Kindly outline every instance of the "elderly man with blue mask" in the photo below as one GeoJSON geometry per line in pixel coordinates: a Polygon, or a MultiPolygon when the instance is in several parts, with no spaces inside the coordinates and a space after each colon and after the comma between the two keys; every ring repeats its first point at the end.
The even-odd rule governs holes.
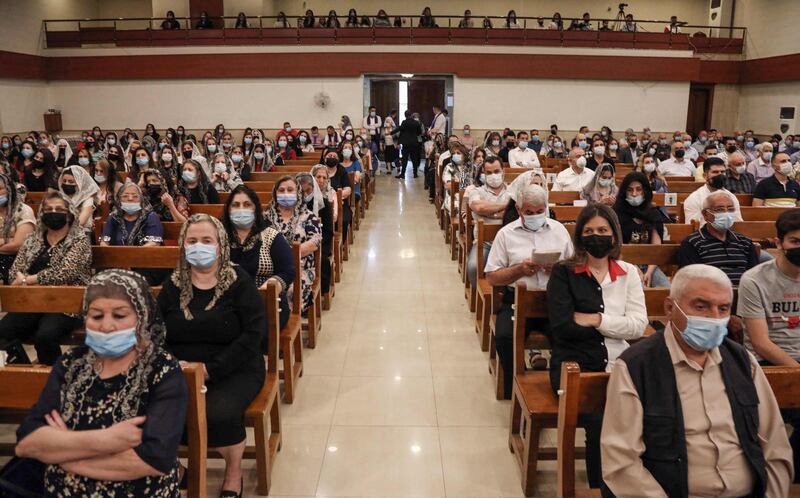
{"type": "Polygon", "coordinates": [[[615,497],[742,496],[760,497],[787,496],[793,473],[792,454],[777,402],[766,378],[755,358],[740,345],[726,337],[733,297],[731,282],[721,270],[708,265],[690,265],[676,272],[664,309],[669,322],[666,329],[633,345],[619,356],[609,381],[601,440],[603,476],[605,484],[615,497]]]}

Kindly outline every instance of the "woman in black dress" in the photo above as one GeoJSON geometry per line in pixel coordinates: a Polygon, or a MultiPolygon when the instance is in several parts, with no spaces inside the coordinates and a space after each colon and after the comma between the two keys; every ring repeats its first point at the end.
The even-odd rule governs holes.
{"type": "Polygon", "coordinates": [[[326,165],[329,178],[330,186],[333,190],[342,190],[342,211],[341,215],[343,216],[342,240],[347,240],[347,236],[348,230],[352,221],[352,211],[350,205],[350,197],[352,193],[352,186],[347,172],[341,164],[343,157],[338,150],[329,148],[324,151],[322,157],[322,163],[326,165]]]}
{"type": "Polygon", "coordinates": [[[224,458],[226,467],[222,488],[224,497],[241,495],[242,477],[241,462],[245,447],[244,413],[261,389],[266,375],[262,345],[266,343],[267,319],[263,300],[249,275],[240,267],[233,265],[230,260],[230,247],[226,231],[220,221],[206,214],[191,215],[182,228],[179,243],[182,250],[177,268],[164,283],[158,298],[158,305],[167,326],[166,348],[180,360],[202,363],[206,378],[206,405],[209,448],[216,448],[224,458]]]}
{"type": "Polygon", "coordinates": [[[17,456],[36,459],[46,464],[43,479],[43,496],[163,497],[176,498],[180,496],[178,485],[178,449],[187,407],[187,387],[177,360],[162,349],[166,329],[149,288],[141,276],[127,270],[108,270],[95,275],[86,289],[83,306],[87,336],[85,346],[74,348],[59,358],[38,401],[18,430],[17,456]]]}
{"type": "Polygon", "coordinates": [[[278,282],[280,289],[280,328],[284,327],[289,320],[290,308],[286,292],[294,281],[296,269],[291,247],[284,236],[274,228],[268,226],[264,219],[262,206],[256,192],[241,184],[231,192],[225,205],[222,221],[227,233],[231,249],[231,261],[239,266],[248,273],[258,287],[265,288],[268,280],[273,279],[278,282]]]}

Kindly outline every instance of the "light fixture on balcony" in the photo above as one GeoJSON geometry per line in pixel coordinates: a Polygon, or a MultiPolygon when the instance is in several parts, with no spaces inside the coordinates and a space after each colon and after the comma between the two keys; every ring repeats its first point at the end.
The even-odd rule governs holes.
{"type": "Polygon", "coordinates": [[[402,77],[407,79],[415,77],[413,73],[400,73],[401,77],[402,77]]]}

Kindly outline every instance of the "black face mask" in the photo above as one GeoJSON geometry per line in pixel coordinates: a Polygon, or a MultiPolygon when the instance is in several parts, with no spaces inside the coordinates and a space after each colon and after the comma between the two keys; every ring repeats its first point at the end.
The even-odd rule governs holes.
{"type": "Polygon", "coordinates": [[[725,148],[728,153],[732,153],[736,152],[737,149],[735,145],[732,145],[725,148]]]}
{"type": "Polygon", "coordinates": [[[32,169],[43,169],[44,167],[44,163],[41,161],[36,160],[32,160],[32,169]]]}
{"type": "Polygon", "coordinates": [[[332,168],[338,166],[339,162],[338,158],[332,157],[328,157],[325,159],[325,163],[327,167],[331,167],[332,168]]]}
{"type": "Polygon", "coordinates": [[[87,141],[86,143],[86,147],[89,148],[93,148],[95,146],[95,142],[93,141],[87,141]]]}
{"type": "Polygon", "coordinates": [[[791,264],[795,266],[800,267],[800,247],[788,249],[784,251],[784,255],[791,264]]]}
{"type": "Polygon", "coordinates": [[[42,215],[42,221],[45,226],[50,229],[54,230],[58,230],[62,228],[66,225],[67,221],[67,214],[58,212],[49,212],[42,215]]]}
{"type": "Polygon", "coordinates": [[[183,156],[185,158],[191,158],[193,155],[193,150],[187,150],[189,151],[184,151],[183,156]]]}
{"type": "Polygon", "coordinates": [[[685,150],[683,149],[679,149],[675,151],[675,157],[679,159],[680,159],[684,158],[685,154],[685,150]]]}
{"type": "Polygon", "coordinates": [[[602,258],[607,256],[613,248],[613,238],[609,235],[590,235],[581,237],[585,250],[592,256],[596,258],[602,258]]]}
{"type": "Polygon", "coordinates": [[[108,156],[108,160],[113,162],[119,160],[119,156],[115,154],[109,154],[108,156]]]}
{"type": "Polygon", "coordinates": [[[719,189],[723,188],[724,184],[725,178],[723,174],[719,174],[719,175],[713,177],[708,180],[709,185],[713,188],[715,189],[719,189]]]}
{"type": "Polygon", "coordinates": [[[77,191],[77,186],[75,185],[69,185],[65,184],[61,186],[63,193],[69,196],[70,196],[74,195],[77,191]]]}
{"type": "Polygon", "coordinates": [[[147,185],[147,191],[151,201],[158,201],[160,202],[162,187],[161,185],[147,185]]]}

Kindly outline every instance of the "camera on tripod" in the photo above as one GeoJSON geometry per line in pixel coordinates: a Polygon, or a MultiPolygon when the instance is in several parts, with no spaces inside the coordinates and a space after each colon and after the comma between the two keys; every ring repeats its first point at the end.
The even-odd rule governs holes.
{"type": "Polygon", "coordinates": [[[620,3],[618,6],[619,11],[620,13],[624,13],[624,8],[629,6],[629,4],[625,3],[620,3]]]}

